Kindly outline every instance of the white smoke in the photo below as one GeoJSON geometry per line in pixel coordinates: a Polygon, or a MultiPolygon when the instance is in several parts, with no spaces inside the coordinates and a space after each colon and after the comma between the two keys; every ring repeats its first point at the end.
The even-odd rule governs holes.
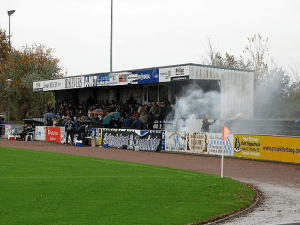
{"type": "MultiPolygon", "coordinates": [[[[205,93],[197,84],[191,84],[185,93],[177,99],[175,106],[175,110],[174,119],[171,123],[166,126],[166,130],[179,131],[192,132],[196,132],[201,130],[202,125],[202,121],[205,115],[209,114],[211,121],[220,117],[220,93],[216,91],[210,91],[205,93]]],[[[217,123],[210,126],[210,132],[220,132],[220,128],[217,123]]]]}

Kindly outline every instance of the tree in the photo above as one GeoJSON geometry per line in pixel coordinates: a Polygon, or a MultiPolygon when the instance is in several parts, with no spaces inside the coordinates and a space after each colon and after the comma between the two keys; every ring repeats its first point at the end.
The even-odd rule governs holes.
{"type": "Polygon", "coordinates": [[[242,58],[238,59],[233,55],[230,54],[226,52],[225,55],[225,57],[224,58],[220,52],[219,52],[214,48],[213,47],[210,39],[208,37],[207,39],[208,49],[206,49],[206,56],[203,56],[204,62],[209,65],[215,66],[232,68],[243,69],[251,69],[251,64],[248,60],[247,64],[242,58]]]}
{"type": "Polygon", "coordinates": [[[17,119],[23,119],[28,114],[32,116],[40,116],[44,110],[44,106],[51,98],[52,93],[37,93],[33,92],[33,80],[50,79],[61,76],[61,68],[59,64],[59,60],[53,57],[53,49],[52,49],[40,44],[34,44],[32,47],[26,46],[19,51],[12,48],[6,59],[1,62],[0,90],[0,93],[2,97],[2,103],[8,103],[9,99],[13,115],[17,119]],[[14,80],[9,90],[5,82],[8,78],[14,80]]]}
{"type": "Polygon", "coordinates": [[[255,74],[256,78],[260,79],[264,79],[263,78],[262,76],[266,74],[265,71],[267,70],[268,64],[266,61],[266,55],[268,51],[268,45],[267,47],[268,38],[264,39],[262,37],[260,34],[256,34],[252,38],[248,37],[248,44],[245,48],[243,52],[244,54],[245,55],[241,56],[242,60],[247,64],[248,64],[251,69],[255,70],[255,74]]]}

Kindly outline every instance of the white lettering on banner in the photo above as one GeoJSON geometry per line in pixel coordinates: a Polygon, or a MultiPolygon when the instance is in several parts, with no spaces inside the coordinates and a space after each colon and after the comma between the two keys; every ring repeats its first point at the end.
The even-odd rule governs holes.
{"type": "Polygon", "coordinates": [[[139,74],[139,79],[142,80],[146,80],[150,79],[151,75],[150,77],[150,74],[141,74],[140,76],[139,74]]]}
{"type": "Polygon", "coordinates": [[[127,149],[134,149],[135,146],[139,146],[141,151],[142,150],[147,150],[156,151],[161,141],[161,139],[156,137],[153,137],[149,136],[146,138],[141,137],[134,133],[128,133],[124,135],[122,134],[117,134],[105,133],[103,137],[103,143],[105,143],[109,145],[110,146],[118,148],[122,148],[124,145],[127,146],[127,149]]]}
{"type": "Polygon", "coordinates": [[[85,84],[85,87],[96,87],[97,85],[97,76],[85,76],[84,80],[85,84]]]}
{"type": "Polygon", "coordinates": [[[129,74],[127,78],[129,84],[137,84],[138,82],[138,74],[129,74]]]}
{"type": "Polygon", "coordinates": [[[59,133],[55,131],[52,131],[48,130],[48,135],[56,136],[60,134],[59,133]]]}

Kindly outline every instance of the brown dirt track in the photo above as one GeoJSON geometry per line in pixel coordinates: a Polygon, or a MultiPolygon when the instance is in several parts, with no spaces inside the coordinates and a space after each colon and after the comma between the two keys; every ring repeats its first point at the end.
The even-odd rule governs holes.
{"type": "MultiPolygon", "coordinates": [[[[5,139],[0,139],[0,146],[37,150],[42,151],[76,155],[126,161],[170,167],[202,172],[219,175],[221,170],[221,158],[219,157],[196,155],[172,154],[157,152],[149,152],[141,151],[137,152],[132,150],[115,149],[95,147],[84,147],[68,146],[58,143],[40,142],[36,141],[32,142],[18,141],[13,141],[5,139]]],[[[265,184],[278,185],[297,189],[300,188],[300,175],[299,177],[300,168],[300,164],[290,164],[256,161],[233,158],[224,158],[224,176],[240,181],[255,185],[260,184],[265,184]]]]}

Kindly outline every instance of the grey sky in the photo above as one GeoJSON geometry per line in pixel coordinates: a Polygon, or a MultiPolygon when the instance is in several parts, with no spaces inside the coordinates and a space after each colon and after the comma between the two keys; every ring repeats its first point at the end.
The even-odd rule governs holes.
{"type": "MultiPolygon", "coordinates": [[[[239,56],[247,44],[247,37],[251,37],[259,32],[264,38],[268,37],[269,54],[281,66],[287,69],[289,64],[300,61],[300,31],[299,27],[300,15],[300,1],[296,0],[208,0],[114,0],[113,59],[113,71],[126,70],[186,63],[202,63],[202,57],[207,46],[207,37],[210,38],[215,48],[223,54],[227,52],[239,56]]],[[[59,58],[64,68],[68,70],[68,76],[109,71],[110,61],[110,0],[0,0],[1,9],[0,14],[0,27],[8,31],[8,18],[7,11],[13,9],[17,11],[11,16],[11,41],[14,48],[40,43],[55,49],[55,57],[59,58]]]]}

